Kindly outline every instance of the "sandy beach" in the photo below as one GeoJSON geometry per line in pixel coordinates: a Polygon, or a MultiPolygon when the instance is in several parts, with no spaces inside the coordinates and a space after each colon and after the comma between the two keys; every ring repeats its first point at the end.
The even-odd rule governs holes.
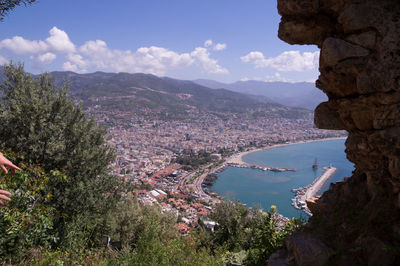
{"type": "Polygon", "coordinates": [[[328,138],[311,140],[299,141],[295,142],[291,142],[280,144],[275,144],[270,146],[259,148],[257,148],[242,152],[235,154],[230,157],[226,159],[226,163],[241,164],[246,164],[243,160],[243,156],[244,156],[251,153],[269,149],[279,147],[296,144],[306,143],[323,141],[341,139],[345,139],[348,137],[331,137],[333,138],[328,138]]]}

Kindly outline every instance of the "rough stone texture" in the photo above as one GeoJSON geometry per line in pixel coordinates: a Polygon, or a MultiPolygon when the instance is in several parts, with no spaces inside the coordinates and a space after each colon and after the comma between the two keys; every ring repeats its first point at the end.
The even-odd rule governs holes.
{"type": "Polygon", "coordinates": [[[321,241],[313,237],[309,234],[300,232],[286,238],[286,246],[288,251],[294,256],[296,263],[300,266],[309,266],[307,265],[319,266],[326,265],[329,259],[332,255],[333,251],[328,247],[321,241]]]}
{"type": "Polygon", "coordinates": [[[324,68],[329,67],[333,67],[343,61],[347,59],[363,57],[368,55],[369,51],[361,46],[352,44],[343,40],[329,37],[324,40],[320,55],[320,63],[324,68]]]}
{"type": "Polygon", "coordinates": [[[400,0],[278,0],[278,9],[282,17],[278,37],[291,44],[315,44],[321,48],[320,65],[320,76],[315,85],[328,95],[329,100],[315,108],[315,122],[318,127],[329,129],[346,129],[349,134],[346,144],[347,158],[355,164],[353,176],[335,184],[319,198],[309,200],[309,205],[314,213],[301,233],[292,235],[286,243],[287,258],[294,258],[298,265],[320,265],[324,264],[339,265],[400,265],[400,64],[400,0]],[[310,246],[315,246],[316,241],[321,241],[316,252],[324,256],[310,256],[310,246]]]}
{"type": "Polygon", "coordinates": [[[289,258],[288,256],[288,252],[285,250],[279,250],[279,251],[271,255],[269,259],[268,260],[268,265],[271,266],[295,266],[294,258],[289,258]]]}
{"type": "Polygon", "coordinates": [[[319,104],[315,110],[314,121],[317,127],[321,128],[330,129],[345,129],[345,127],[337,111],[337,107],[336,106],[332,106],[332,101],[331,103],[327,102],[322,102],[324,103],[319,104]]]}

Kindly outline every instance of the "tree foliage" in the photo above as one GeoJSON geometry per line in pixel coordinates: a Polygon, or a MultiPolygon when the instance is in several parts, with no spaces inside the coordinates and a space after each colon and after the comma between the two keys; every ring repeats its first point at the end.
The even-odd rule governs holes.
{"type": "Polygon", "coordinates": [[[37,0],[0,0],[0,21],[2,21],[7,14],[13,9],[17,6],[24,4],[24,5],[31,4],[37,0]]]}
{"type": "Polygon", "coordinates": [[[110,223],[112,240],[113,239],[121,241],[122,246],[131,250],[138,247],[143,248],[146,248],[141,246],[145,243],[150,243],[156,241],[170,240],[178,237],[176,227],[175,229],[176,218],[171,214],[162,215],[160,210],[151,206],[142,205],[135,199],[126,199],[119,202],[115,208],[110,214],[109,219],[110,223]]]}
{"type": "Polygon", "coordinates": [[[112,150],[105,142],[104,138],[105,130],[99,128],[93,119],[88,119],[79,106],[75,105],[72,99],[68,99],[68,86],[56,87],[48,74],[43,74],[36,78],[24,72],[23,65],[11,64],[4,66],[5,79],[0,88],[4,96],[0,104],[0,119],[2,123],[0,130],[0,143],[24,156],[28,162],[42,165],[47,173],[54,169],[59,169],[65,174],[63,178],[51,180],[52,205],[58,212],[55,222],[62,238],[68,233],[65,224],[84,214],[93,216],[92,220],[100,229],[102,225],[98,222],[115,203],[114,193],[110,193],[118,184],[115,178],[109,174],[109,166],[114,157],[112,150]]]}
{"type": "Polygon", "coordinates": [[[119,255],[111,264],[136,265],[218,265],[217,258],[209,255],[206,249],[198,249],[193,240],[190,236],[183,238],[178,234],[176,223],[176,217],[171,213],[162,214],[159,208],[155,206],[142,205],[135,199],[127,199],[119,202],[116,207],[110,214],[111,239],[122,241],[123,251],[119,255]]]}
{"type": "MultiPolygon", "coordinates": [[[[24,256],[30,249],[41,247],[49,247],[57,242],[57,237],[54,233],[53,217],[55,213],[55,209],[50,206],[51,197],[48,193],[49,184],[50,180],[59,178],[60,173],[55,171],[48,175],[39,167],[31,167],[21,162],[20,166],[25,170],[16,172],[15,176],[5,175],[1,171],[0,176],[1,181],[0,189],[4,189],[12,192],[12,201],[0,209],[0,258],[6,258],[11,259],[24,256]]],[[[19,160],[12,154],[7,152],[6,156],[14,161],[19,160]]]]}
{"type": "Polygon", "coordinates": [[[202,242],[209,246],[210,243],[217,249],[222,247],[225,251],[224,259],[226,263],[233,262],[237,262],[239,257],[243,259],[239,262],[248,265],[265,265],[269,256],[283,246],[286,236],[299,229],[302,223],[297,219],[293,219],[286,223],[281,221],[276,212],[276,207],[271,207],[270,212],[264,212],[256,206],[250,209],[238,202],[227,201],[223,201],[215,208],[215,212],[209,217],[218,223],[215,233],[207,237],[203,236],[199,237],[207,240],[202,242]],[[247,255],[243,258],[243,250],[247,255]]]}
{"type": "Polygon", "coordinates": [[[188,167],[197,168],[202,165],[206,164],[212,161],[210,157],[210,153],[205,151],[200,151],[196,154],[195,155],[192,151],[188,154],[181,154],[173,161],[175,162],[185,166],[183,167],[186,168],[188,167]]]}

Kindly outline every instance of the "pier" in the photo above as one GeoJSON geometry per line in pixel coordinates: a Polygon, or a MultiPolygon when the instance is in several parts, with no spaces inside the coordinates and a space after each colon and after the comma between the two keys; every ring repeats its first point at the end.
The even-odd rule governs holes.
{"type": "Polygon", "coordinates": [[[296,171],[296,169],[290,168],[286,168],[270,167],[266,167],[254,165],[246,163],[227,163],[228,166],[240,168],[246,168],[257,169],[263,171],[272,171],[277,172],[294,171],[292,172],[296,171]]]}
{"type": "Polygon", "coordinates": [[[296,195],[292,200],[292,205],[297,209],[301,209],[305,211],[305,213],[311,216],[312,214],[308,208],[306,203],[306,199],[310,198],[315,197],[325,184],[334,174],[337,170],[337,168],[330,166],[329,167],[325,167],[323,168],[325,171],[322,175],[317,178],[310,184],[304,187],[301,187],[296,189],[292,189],[292,192],[296,193],[296,195]]]}

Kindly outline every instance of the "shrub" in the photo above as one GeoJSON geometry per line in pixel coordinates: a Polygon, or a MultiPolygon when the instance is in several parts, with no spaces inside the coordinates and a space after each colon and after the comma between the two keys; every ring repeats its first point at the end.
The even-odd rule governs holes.
{"type": "MultiPolygon", "coordinates": [[[[5,79],[0,88],[4,95],[0,105],[0,120],[3,124],[0,128],[0,142],[7,147],[23,155],[26,161],[43,165],[45,172],[49,174],[54,169],[59,169],[65,175],[61,178],[52,178],[49,182],[51,197],[49,205],[57,210],[54,221],[54,225],[62,241],[70,241],[65,236],[70,233],[67,224],[85,216],[91,228],[96,228],[91,235],[91,241],[87,242],[92,245],[102,232],[102,225],[107,213],[116,203],[118,193],[110,193],[119,185],[114,177],[109,174],[109,166],[114,157],[113,151],[105,142],[104,137],[105,131],[97,126],[93,119],[89,119],[77,105],[68,96],[68,86],[63,85],[59,88],[53,83],[49,75],[45,74],[35,77],[25,73],[23,65],[4,65],[5,79]]],[[[79,227],[83,230],[87,225],[79,227]]]]}
{"type": "MultiPolygon", "coordinates": [[[[55,209],[49,206],[49,201],[51,201],[51,194],[49,194],[49,182],[51,178],[60,178],[60,173],[55,171],[48,175],[39,167],[30,167],[22,163],[20,165],[24,170],[16,172],[14,176],[0,172],[0,188],[12,192],[12,200],[0,209],[0,257],[4,259],[19,259],[27,254],[27,252],[34,248],[47,248],[53,245],[57,242],[57,235],[53,234],[53,221],[55,209]]],[[[10,153],[5,154],[14,161],[17,159],[10,153]]]]}

